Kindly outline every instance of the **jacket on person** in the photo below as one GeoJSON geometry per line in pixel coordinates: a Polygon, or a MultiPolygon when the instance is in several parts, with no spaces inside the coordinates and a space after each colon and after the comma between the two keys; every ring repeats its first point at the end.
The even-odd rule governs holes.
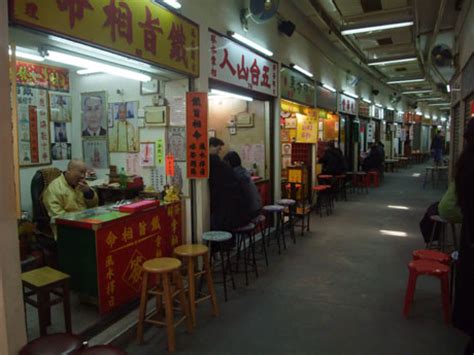
{"type": "Polygon", "coordinates": [[[463,219],[461,211],[457,203],[455,184],[450,182],[448,189],[443,196],[440,202],[439,201],[438,209],[440,217],[452,223],[462,223],[463,219]]]}
{"type": "Polygon", "coordinates": [[[324,174],[337,175],[344,174],[347,169],[343,154],[341,150],[336,148],[328,148],[325,152],[322,158],[319,159],[319,163],[323,164],[322,169],[322,173],[324,174]]]}
{"type": "Polygon", "coordinates": [[[364,171],[368,171],[374,169],[380,170],[382,166],[384,159],[384,154],[382,150],[375,146],[373,146],[370,150],[370,151],[367,157],[363,160],[362,164],[362,168],[364,171]]]}
{"type": "Polygon", "coordinates": [[[233,168],[235,174],[240,183],[241,188],[242,188],[245,201],[247,201],[248,209],[252,217],[256,217],[262,207],[262,204],[259,192],[255,184],[252,180],[249,173],[245,168],[240,165],[233,168]]]}

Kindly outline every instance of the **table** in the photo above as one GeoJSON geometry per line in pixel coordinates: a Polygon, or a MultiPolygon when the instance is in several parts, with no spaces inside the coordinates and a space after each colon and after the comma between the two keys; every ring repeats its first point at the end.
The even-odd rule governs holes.
{"type": "Polygon", "coordinates": [[[388,171],[394,172],[395,170],[395,164],[399,162],[398,161],[397,159],[385,159],[384,163],[385,167],[385,169],[388,173],[388,171]]]}
{"type": "Polygon", "coordinates": [[[124,213],[105,207],[100,207],[66,215],[56,219],[58,252],[58,261],[60,270],[71,276],[70,287],[81,295],[98,300],[99,313],[104,314],[139,297],[141,285],[141,266],[144,261],[157,257],[166,256],[171,256],[174,248],[178,245],[182,244],[184,207],[182,201],[169,204],[156,206],[134,213],[124,213]]]}

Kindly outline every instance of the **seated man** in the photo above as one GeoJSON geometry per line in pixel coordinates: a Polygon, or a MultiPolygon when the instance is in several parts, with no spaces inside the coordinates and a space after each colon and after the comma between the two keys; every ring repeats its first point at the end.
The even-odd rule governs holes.
{"type": "Polygon", "coordinates": [[[58,217],[66,213],[79,211],[94,207],[98,205],[98,197],[95,191],[88,186],[85,180],[86,166],[84,162],[80,160],[71,160],[67,167],[67,171],[52,181],[43,193],[43,202],[51,219],[58,217]]]}

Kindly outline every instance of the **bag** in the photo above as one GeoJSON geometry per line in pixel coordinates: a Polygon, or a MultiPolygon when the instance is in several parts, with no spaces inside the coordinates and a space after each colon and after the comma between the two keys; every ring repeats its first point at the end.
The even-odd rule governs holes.
{"type": "MultiPolygon", "coordinates": [[[[427,243],[430,241],[433,229],[434,223],[430,217],[434,215],[438,215],[438,208],[439,202],[435,202],[428,207],[423,218],[422,219],[419,224],[422,235],[425,243],[427,243]]],[[[442,225],[438,224],[435,229],[433,237],[433,241],[438,241],[441,231],[441,226],[442,225]]]]}

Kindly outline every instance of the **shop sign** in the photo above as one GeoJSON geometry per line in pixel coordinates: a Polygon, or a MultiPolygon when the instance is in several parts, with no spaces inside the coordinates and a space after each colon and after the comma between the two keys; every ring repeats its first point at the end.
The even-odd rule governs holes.
{"type": "Polygon", "coordinates": [[[207,178],[209,174],[208,139],[208,94],[204,92],[188,92],[186,95],[186,125],[187,177],[190,179],[207,178]]]}
{"type": "Polygon", "coordinates": [[[331,111],[337,111],[337,97],[336,93],[334,93],[320,86],[316,86],[316,103],[317,107],[323,108],[328,110],[331,111]]]}
{"type": "Polygon", "coordinates": [[[67,69],[55,67],[47,65],[29,63],[18,61],[16,63],[16,81],[18,85],[23,85],[31,87],[55,91],[69,92],[69,70],[67,69]]]}
{"type": "Polygon", "coordinates": [[[404,114],[400,112],[396,112],[395,115],[395,122],[402,123],[403,123],[404,119],[404,114]]]}
{"type": "Polygon", "coordinates": [[[315,95],[314,82],[305,76],[289,68],[283,67],[280,73],[281,83],[280,85],[281,89],[281,94],[282,98],[291,100],[311,106],[314,106],[315,102],[315,95]]]}
{"type": "Polygon", "coordinates": [[[300,114],[296,114],[297,121],[297,125],[296,142],[299,143],[317,143],[318,137],[318,120],[313,117],[300,114]]]}
{"type": "Polygon", "coordinates": [[[49,33],[78,40],[82,42],[110,49],[132,57],[136,57],[154,64],[194,76],[199,76],[199,26],[187,19],[170,11],[152,1],[92,0],[73,1],[69,0],[12,0],[11,22],[17,23],[49,33]]]}
{"type": "Polygon", "coordinates": [[[258,92],[273,96],[277,96],[277,63],[257,54],[243,46],[229,39],[214,32],[209,32],[211,47],[211,67],[210,78],[258,92]]]}
{"type": "Polygon", "coordinates": [[[357,114],[357,100],[353,98],[342,94],[340,95],[339,96],[339,104],[338,108],[339,112],[355,115],[357,114]]]}
{"type": "Polygon", "coordinates": [[[374,143],[375,141],[375,128],[376,130],[375,122],[373,121],[371,121],[367,123],[367,143],[374,143]]]}
{"type": "Polygon", "coordinates": [[[401,138],[402,136],[402,130],[400,125],[399,124],[395,124],[395,138],[401,138]]]}
{"type": "Polygon", "coordinates": [[[359,116],[365,117],[369,117],[370,113],[370,105],[367,103],[361,100],[359,100],[359,116]]]}
{"type": "Polygon", "coordinates": [[[384,111],[383,109],[385,121],[390,122],[394,122],[395,118],[395,111],[386,109],[384,111]]]}
{"type": "Polygon", "coordinates": [[[142,213],[135,217],[127,217],[125,221],[108,224],[98,230],[96,239],[97,247],[97,259],[102,261],[97,267],[98,272],[99,310],[101,314],[107,313],[112,310],[135,299],[139,296],[142,283],[142,265],[144,261],[159,257],[171,256],[174,248],[182,242],[182,232],[181,203],[178,202],[165,207],[142,213]]]}
{"type": "Polygon", "coordinates": [[[376,106],[375,105],[371,105],[371,108],[370,117],[381,120],[384,119],[384,109],[376,106]]]}

